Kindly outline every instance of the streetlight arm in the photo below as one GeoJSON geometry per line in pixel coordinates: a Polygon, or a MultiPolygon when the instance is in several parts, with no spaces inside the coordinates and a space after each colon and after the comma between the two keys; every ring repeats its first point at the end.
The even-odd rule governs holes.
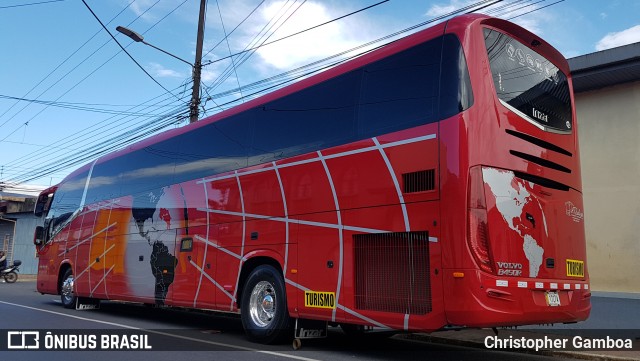
{"type": "Polygon", "coordinates": [[[168,52],[149,43],[144,41],[144,37],[140,34],[132,30],[122,26],[117,26],[116,29],[119,32],[125,35],[131,39],[136,42],[140,42],[153,48],[158,50],[187,64],[192,67],[194,67],[193,64],[177,56],[168,52]]]}
{"type": "Polygon", "coordinates": [[[168,52],[149,43],[143,40],[141,40],[142,43],[160,51],[170,56],[187,64],[192,67],[194,67],[195,66],[191,63],[175,55],[168,52]]]}

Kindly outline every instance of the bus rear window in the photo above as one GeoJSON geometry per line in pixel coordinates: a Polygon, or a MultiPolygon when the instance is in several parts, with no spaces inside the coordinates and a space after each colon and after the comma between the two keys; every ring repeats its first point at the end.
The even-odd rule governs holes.
{"type": "Polygon", "coordinates": [[[541,55],[520,42],[496,30],[484,28],[484,37],[494,83],[498,97],[502,103],[529,121],[541,128],[548,131],[570,132],[572,127],[571,102],[567,77],[555,66],[541,55]]]}

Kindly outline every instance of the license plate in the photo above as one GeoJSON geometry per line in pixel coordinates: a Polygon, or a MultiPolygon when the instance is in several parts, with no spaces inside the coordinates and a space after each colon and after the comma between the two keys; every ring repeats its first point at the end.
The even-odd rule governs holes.
{"type": "Polygon", "coordinates": [[[561,306],[560,299],[558,292],[552,292],[550,291],[545,294],[548,307],[549,306],[561,306]]]}

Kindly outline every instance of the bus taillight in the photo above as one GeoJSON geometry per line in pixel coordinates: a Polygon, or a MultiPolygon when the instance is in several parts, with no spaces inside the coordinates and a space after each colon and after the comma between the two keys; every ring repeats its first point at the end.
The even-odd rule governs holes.
{"type": "Polygon", "coordinates": [[[470,169],[469,176],[468,211],[468,243],[474,258],[481,270],[492,273],[494,272],[492,259],[489,244],[490,246],[487,210],[484,191],[484,185],[481,166],[477,166],[470,169]]]}

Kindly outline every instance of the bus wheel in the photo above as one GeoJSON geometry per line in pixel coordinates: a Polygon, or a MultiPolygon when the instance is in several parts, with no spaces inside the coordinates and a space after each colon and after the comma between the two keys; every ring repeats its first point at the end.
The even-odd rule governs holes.
{"type": "Polygon", "coordinates": [[[76,296],[74,290],[74,279],[73,274],[71,269],[68,269],[65,273],[61,280],[60,288],[61,292],[61,302],[65,308],[74,308],[76,303],[76,296]]]}
{"type": "Polygon", "coordinates": [[[252,341],[267,344],[282,341],[289,336],[293,337],[292,326],[292,321],[288,313],[284,281],[282,276],[273,266],[263,265],[256,268],[249,276],[242,292],[241,309],[241,319],[247,338],[252,341]]]}

